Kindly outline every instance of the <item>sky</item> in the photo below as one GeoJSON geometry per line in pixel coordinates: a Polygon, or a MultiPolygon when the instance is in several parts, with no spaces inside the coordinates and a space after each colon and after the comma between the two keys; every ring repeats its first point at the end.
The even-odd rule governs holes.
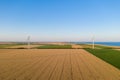
{"type": "Polygon", "coordinates": [[[120,41],[120,0],[0,0],[0,41],[25,41],[27,40],[27,36],[31,36],[31,41],[58,41],[81,41],[91,41],[92,36],[94,35],[95,37],[95,41],[120,41]]]}

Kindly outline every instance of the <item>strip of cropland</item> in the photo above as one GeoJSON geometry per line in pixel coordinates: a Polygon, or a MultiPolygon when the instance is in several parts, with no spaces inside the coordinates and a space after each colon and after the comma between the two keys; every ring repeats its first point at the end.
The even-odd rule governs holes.
{"type": "MultiPolygon", "coordinates": [[[[12,44],[0,44],[0,49],[27,49],[28,47],[28,45],[26,44],[19,44],[16,43],[12,44]]],[[[29,48],[35,48],[39,46],[43,46],[41,45],[31,44],[30,46],[29,44],[29,48]]]]}
{"type": "Polygon", "coordinates": [[[112,49],[106,48],[96,49],[92,49],[88,48],[90,49],[84,49],[96,56],[111,64],[112,65],[113,65],[118,68],[120,69],[120,51],[112,49]]]}
{"type": "Polygon", "coordinates": [[[120,71],[116,68],[100,59],[91,54],[86,51],[82,49],[27,49],[0,49],[0,80],[120,80],[120,71]]]}
{"type": "Polygon", "coordinates": [[[4,49],[12,46],[16,46],[18,44],[0,44],[0,49],[4,49]]]}
{"type": "MultiPolygon", "coordinates": [[[[120,49],[120,47],[114,46],[109,46],[96,44],[94,45],[95,47],[95,49],[120,49]]],[[[82,48],[87,49],[88,48],[89,49],[93,48],[93,45],[91,44],[77,44],[75,45],[80,45],[82,48]]]]}
{"type": "Polygon", "coordinates": [[[39,46],[35,48],[42,49],[71,49],[73,47],[70,45],[42,45],[44,46],[39,46]]]}

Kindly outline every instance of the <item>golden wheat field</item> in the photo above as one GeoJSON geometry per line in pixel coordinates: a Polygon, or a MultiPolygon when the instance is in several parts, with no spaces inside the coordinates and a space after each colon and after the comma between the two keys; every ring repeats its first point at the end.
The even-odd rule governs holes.
{"type": "Polygon", "coordinates": [[[28,49],[30,50],[24,49],[0,49],[0,80],[120,80],[120,71],[116,68],[109,64],[96,57],[82,49],[28,49]]]}

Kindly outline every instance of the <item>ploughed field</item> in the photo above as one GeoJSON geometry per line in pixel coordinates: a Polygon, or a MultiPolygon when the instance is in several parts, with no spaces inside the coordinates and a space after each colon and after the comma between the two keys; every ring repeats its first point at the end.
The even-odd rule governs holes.
{"type": "Polygon", "coordinates": [[[30,50],[24,49],[0,49],[0,80],[120,80],[120,71],[116,68],[100,59],[91,54],[86,51],[82,49],[28,49],[30,50]]]}

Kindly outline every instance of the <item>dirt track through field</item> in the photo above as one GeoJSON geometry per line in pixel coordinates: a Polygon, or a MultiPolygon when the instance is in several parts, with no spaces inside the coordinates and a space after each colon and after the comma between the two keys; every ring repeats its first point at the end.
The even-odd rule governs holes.
{"type": "Polygon", "coordinates": [[[82,49],[31,49],[27,50],[23,49],[0,49],[0,80],[120,80],[120,71],[116,68],[109,64],[94,56],[86,51],[82,49]]]}

